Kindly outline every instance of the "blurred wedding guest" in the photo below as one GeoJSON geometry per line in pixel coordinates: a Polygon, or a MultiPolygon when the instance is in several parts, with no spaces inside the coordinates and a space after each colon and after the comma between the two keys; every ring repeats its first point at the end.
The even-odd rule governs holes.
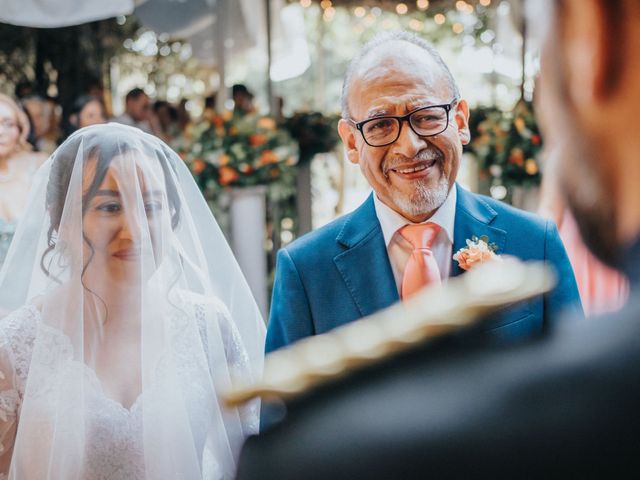
{"type": "Polygon", "coordinates": [[[136,127],[147,133],[156,133],[152,127],[152,105],[149,97],[141,88],[134,88],[125,96],[125,112],[112,120],[115,122],[136,127]]]}
{"type": "Polygon", "coordinates": [[[158,100],[153,105],[153,111],[157,119],[159,128],[158,136],[166,143],[170,144],[179,136],[180,132],[178,125],[178,112],[176,108],[168,102],[163,100],[158,100]]]}
{"type": "Polygon", "coordinates": [[[82,95],[76,99],[69,110],[68,117],[65,123],[64,131],[64,138],[60,139],[63,141],[73,132],[81,128],[92,125],[106,123],[107,119],[106,113],[102,101],[97,97],[90,95],[82,95]]]}
{"type": "Polygon", "coordinates": [[[212,124],[214,118],[217,116],[216,105],[216,94],[206,96],[204,100],[204,105],[202,114],[202,118],[212,124]]]}
{"type": "Polygon", "coordinates": [[[254,96],[244,84],[236,84],[232,86],[232,96],[234,103],[234,108],[233,112],[235,116],[241,117],[248,114],[256,112],[253,103],[254,96]]]}
{"type": "Polygon", "coordinates": [[[17,222],[20,218],[25,207],[28,193],[35,171],[46,158],[45,154],[33,152],[32,147],[27,141],[30,127],[26,114],[20,108],[10,97],[0,94],[0,266],[3,261],[14,233],[17,222]]]}
{"type": "Polygon", "coordinates": [[[85,90],[86,94],[102,100],[104,99],[104,95],[105,91],[102,83],[98,77],[92,77],[87,80],[85,90]]]}
{"type": "Polygon", "coordinates": [[[57,146],[57,140],[59,137],[59,107],[54,99],[50,98],[45,98],[39,95],[31,95],[26,97],[22,100],[22,104],[32,122],[33,132],[35,139],[35,144],[36,150],[49,154],[53,152],[57,146]]]}
{"type": "Polygon", "coordinates": [[[19,101],[28,96],[33,94],[35,89],[33,83],[27,80],[20,80],[15,86],[14,90],[15,98],[19,101]]]}
{"type": "Polygon", "coordinates": [[[188,127],[191,122],[190,115],[187,106],[188,101],[186,98],[182,98],[179,103],[177,107],[177,112],[178,120],[177,120],[179,131],[183,134],[188,127]]]}
{"type": "Polygon", "coordinates": [[[594,256],[586,247],[580,235],[577,223],[568,208],[559,189],[557,173],[559,150],[551,151],[546,160],[540,199],[539,213],[554,220],[558,228],[574,271],[584,311],[586,316],[592,316],[618,310],[622,307],[628,298],[629,288],[628,281],[625,276],[618,271],[605,265],[594,256]]]}

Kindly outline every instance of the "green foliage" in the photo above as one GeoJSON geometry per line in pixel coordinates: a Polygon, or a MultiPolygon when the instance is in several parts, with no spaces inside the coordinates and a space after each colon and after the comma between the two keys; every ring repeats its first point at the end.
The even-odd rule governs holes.
{"type": "Polygon", "coordinates": [[[286,119],[283,126],[287,129],[293,138],[298,141],[300,162],[301,163],[309,162],[317,153],[325,153],[333,150],[339,141],[339,137],[337,131],[337,124],[340,117],[336,115],[332,116],[325,116],[319,112],[298,112],[291,117],[286,119]]]}
{"type": "Polygon", "coordinates": [[[495,108],[482,108],[472,111],[470,122],[472,140],[468,150],[475,154],[479,163],[481,179],[489,180],[492,185],[503,185],[509,189],[515,186],[531,186],[540,184],[539,155],[542,149],[542,140],[530,102],[520,101],[516,106],[513,111],[505,113],[495,108]]]}

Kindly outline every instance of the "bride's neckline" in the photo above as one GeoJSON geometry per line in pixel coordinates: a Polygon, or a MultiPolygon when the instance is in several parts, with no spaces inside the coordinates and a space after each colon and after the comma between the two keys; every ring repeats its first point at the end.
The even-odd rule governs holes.
{"type": "MultiPolygon", "coordinates": [[[[71,363],[78,365],[87,373],[94,386],[104,400],[122,412],[131,415],[138,411],[144,394],[143,390],[139,393],[131,404],[127,407],[120,401],[108,395],[105,390],[102,381],[98,376],[95,370],[84,362],[76,360],[71,360],[71,363]]],[[[68,342],[70,349],[72,346],[69,338],[64,332],[57,328],[44,323],[40,309],[36,305],[30,304],[25,307],[33,314],[35,323],[45,327],[49,331],[64,337],[65,341],[68,342]]]]}
{"type": "Polygon", "coordinates": [[[73,361],[80,364],[81,364],[89,375],[100,394],[106,401],[116,407],[120,410],[130,415],[134,413],[138,410],[141,403],[144,392],[141,391],[136,397],[129,407],[127,407],[120,401],[108,395],[104,389],[102,382],[93,368],[87,365],[83,362],[73,361]]]}

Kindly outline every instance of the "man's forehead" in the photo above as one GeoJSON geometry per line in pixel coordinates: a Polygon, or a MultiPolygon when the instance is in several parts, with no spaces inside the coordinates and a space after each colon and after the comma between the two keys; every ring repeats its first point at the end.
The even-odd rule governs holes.
{"type": "Polygon", "coordinates": [[[371,109],[378,109],[388,104],[401,103],[422,103],[432,101],[449,101],[450,87],[447,76],[442,67],[425,49],[405,41],[393,41],[376,48],[363,57],[357,67],[351,80],[348,102],[353,114],[363,115],[371,109]]]}
{"type": "Polygon", "coordinates": [[[409,72],[433,82],[445,77],[445,73],[440,65],[427,50],[412,43],[400,40],[395,40],[378,46],[366,54],[360,61],[354,73],[354,78],[363,81],[370,81],[396,72],[401,75],[409,72]]]}

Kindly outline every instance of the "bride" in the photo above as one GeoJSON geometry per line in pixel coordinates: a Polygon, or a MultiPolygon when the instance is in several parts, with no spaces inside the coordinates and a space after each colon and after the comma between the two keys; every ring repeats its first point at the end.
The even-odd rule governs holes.
{"type": "Polygon", "coordinates": [[[69,137],[38,172],[25,214],[17,230],[0,275],[0,341],[0,473],[12,479],[170,479],[232,478],[237,458],[244,437],[258,430],[258,404],[240,410],[223,408],[217,396],[236,379],[247,380],[261,374],[265,327],[248,287],[221,232],[183,162],[162,141],[128,126],[109,124],[83,128],[69,137]]]}

